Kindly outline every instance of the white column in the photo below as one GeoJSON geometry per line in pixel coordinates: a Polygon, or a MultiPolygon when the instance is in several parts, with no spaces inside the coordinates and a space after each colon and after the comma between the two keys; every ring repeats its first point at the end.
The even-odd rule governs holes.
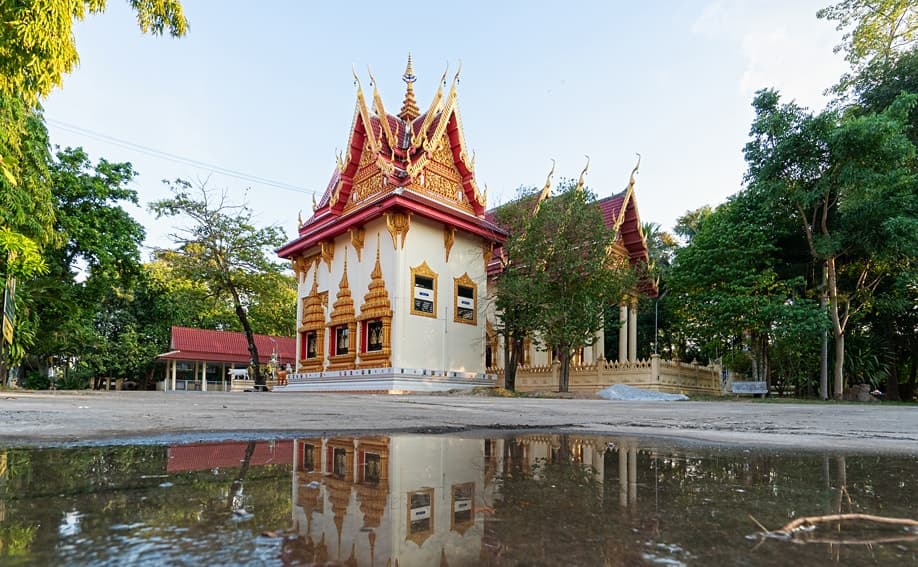
{"type": "Polygon", "coordinates": [[[172,391],[176,391],[176,386],[177,364],[177,360],[171,360],[172,365],[171,374],[171,379],[172,391]]]}
{"type": "Polygon", "coordinates": [[[633,508],[637,502],[637,448],[629,448],[629,454],[628,464],[629,470],[628,478],[629,482],[629,503],[633,508]]]}
{"type": "Polygon", "coordinates": [[[201,366],[202,391],[207,391],[207,378],[206,373],[207,365],[206,361],[202,361],[201,366]]]}
{"type": "Polygon", "coordinates": [[[619,502],[621,507],[627,507],[628,501],[628,452],[626,448],[622,446],[618,446],[618,462],[619,484],[619,502]]]}
{"type": "Polygon", "coordinates": [[[593,360],[605,359],[604,350],[604,322],[602,327],[596,332],[594,336],[594,342],[592,346],[592,352],[593,360]]]}
{"type": "Polygon", "coordinates": [[[629,310],[628,333],[628,359],[631,361],[637,361],[637,300],[633,300],[629,310]]]}
{"type": "Polygon", "coordinates": [[[619,362],[624,362],[627,360],[628,348],[628,307],[626,303],[622,303],[620,306],[619,321],[620,325],[619,330],[619,362]]]}

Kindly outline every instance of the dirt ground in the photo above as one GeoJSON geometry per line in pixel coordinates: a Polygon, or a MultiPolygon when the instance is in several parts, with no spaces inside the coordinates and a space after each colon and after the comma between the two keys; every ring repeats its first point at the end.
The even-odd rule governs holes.
{"type": "Polygon", "coordinates": [[[749,400],[658,402],[618,402],[595,399],[510,398],[442,395],[381,396],[377,395],[265,393],[64,392],[0,391],[0,446],[43,446],[77,443],[165,442],[217,439],[262,438],[306,434],[428,432],[437,433],[502,431],[526,429],[662,438],[674,441],[759,448],[897,453],[918,455],[918,408],[903,405],[811,403],[765,403],[749,400]]]}

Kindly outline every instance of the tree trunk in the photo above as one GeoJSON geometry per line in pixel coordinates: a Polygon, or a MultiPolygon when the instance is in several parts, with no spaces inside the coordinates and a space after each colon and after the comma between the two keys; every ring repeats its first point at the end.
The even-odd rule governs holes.
{"type": "Polygon", "coordinates": [[[559,392],[563,392],[565,393],[569,391],[570,352],[570,348],[565,346],[559,349],[560,368],[559,379],[559,392]]]}
{"type": "Polygon", "coordinates": [[[505,389],[515,392],[515,379],[518,363],[518,355],[519,349],[517,345],[518,341],[510,337],[509,333],[506,333],[504,339],[504,355],[505,389]]]}
{"type": "Polygon", "coordinates": [[[234,286],[230,285],[229,289],[233,297],[235,310],[237,316],[242,326],[247,341],[250,358],[250,363],[253,368],[255,375],[255,383],[256,387],[263,387],[266,383],[264,374],[261,371],[259,364],[259,356],[251,327],[247,317],[247,313],[245,308],[242,304],[237,291],[234,286]]]}
{"type": "Polygon", "coordinates": [[[250,466],[251,460],[256,447],[256,441],[248,441],[243,460],[241,464],[240,469],[236,477],[232,482],[228,496],[227,507],[230,511],[236,511],[241,502],[236,499],[240,499],[244,480],[250,466]]]}
{"type": "Polygon", "coordinates": [[[899,367],[898,362],[898,357],[894,357],[894,360],[888,373],[888,377],[886,387],[886,399],[890,400],[899,401],[900,399],[899,390],[898,369],[899,367]]]}
{"type": "MultiPolygon", "coordinates": [[[[829,400],[829,331],[823,328],[822,333],[822,349],[819,360],[819,400],[829,400]]],[[[825,264],[822,265],[822,291],[819,295],[819,306],[824,314],[830,300],[826,295],[827,282],[828,277],[825,264]]]]}
{"type": "Polygon", "coordinates": [[[843,370],[845,350],[844,324],[840,317],[838,301],[837,278],[835,267],[835,256],[826,259],[827,275],[827,287],[829,298],[829,308],[835,342],[835,356],[833,372],[834,386],[833,398],[837,400],[842,399],[844,388],[844,375],[843,370]]]}

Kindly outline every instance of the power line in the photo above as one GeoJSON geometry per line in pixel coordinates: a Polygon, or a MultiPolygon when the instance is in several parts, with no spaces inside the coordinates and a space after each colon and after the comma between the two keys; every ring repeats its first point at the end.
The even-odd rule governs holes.
{"type": "Polygon", "coordinates": [[[254,183],[294,192],[318,196],[316,191],[284,182],[246,173],[171,153],[121,139],[75,125],[46,117],[46,122],[66,131],[85,136],[167,161],[203,168],[227,176],[254,183]]]}

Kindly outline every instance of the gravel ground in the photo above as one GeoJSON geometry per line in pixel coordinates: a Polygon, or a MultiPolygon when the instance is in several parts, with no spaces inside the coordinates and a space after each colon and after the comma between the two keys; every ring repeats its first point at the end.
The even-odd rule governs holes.
{"type": "Polygon", "coordinates": [[[874,452],[918,455],[918,407],[904,405],[812,403],[765,403],[746,400],[657,402],[613,401],[594,399],[514,398],[444,395],[410,395],[404,396],[290,393],[32,392],[0,390],[0,446],[41,446],[80,443],[141,442],[291,436],[303,434],[428,432],[439,433],[527,429],[642,436],[708,444],[805,450],[874,452]]]}

